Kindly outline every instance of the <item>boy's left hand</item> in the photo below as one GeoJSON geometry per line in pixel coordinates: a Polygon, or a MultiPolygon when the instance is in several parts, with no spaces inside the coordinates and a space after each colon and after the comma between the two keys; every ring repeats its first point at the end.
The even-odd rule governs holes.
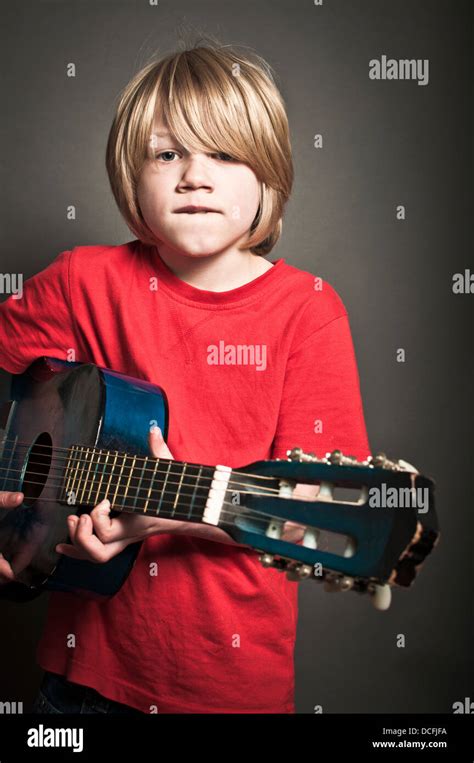
{"type": "MultiPolygon", "coordinates": [[[[61,543],[56,546],[56,551],[72,558],[102,563],[109,561],[131,543],[140,541],[152,535],[170,532],[176,532],[179,526],[189,525],[190,523],[177,520],[166,519],[138,514],[134,515],[125,513],[118,517],[110,519],[110,503],[106,498],[89,513],[84,513],[80,517],[73,514],[68,516],[68,525],[69,533],[72,543],[68,544],[61,543]]],[[[150,430],[149,440],[150,450],[154,458],[173,459],[159,429],[150,430]]]]}

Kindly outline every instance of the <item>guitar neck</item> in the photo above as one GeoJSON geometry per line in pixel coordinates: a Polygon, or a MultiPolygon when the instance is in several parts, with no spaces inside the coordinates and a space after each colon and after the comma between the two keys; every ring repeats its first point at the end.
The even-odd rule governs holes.
{"type": "Polygon", "coordinates": [[[228,490],[232,490],[231,479],[232,470],[225,466],[211,466],[166,459],[158,459],[81,446],[72,446],[69,450],[59,502],[92,508],[105,498],[110,501],[112,510],[130,513],[136,513],[194,522],[218,523],[228,490]]]}

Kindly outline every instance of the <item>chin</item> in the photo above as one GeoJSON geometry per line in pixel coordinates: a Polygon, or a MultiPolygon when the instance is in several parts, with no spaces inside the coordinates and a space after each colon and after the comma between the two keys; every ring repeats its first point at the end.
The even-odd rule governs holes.
{"type": "Polygon", "coordinates": [[[228,245],[224,244],[220,245],[212,244],[204,245],[206,244],[199,244],[187,242],[178,242],[172,246],[180,253],[187,256],[198,258],[211,256],[219,253],[226,249],[228,245]]]}

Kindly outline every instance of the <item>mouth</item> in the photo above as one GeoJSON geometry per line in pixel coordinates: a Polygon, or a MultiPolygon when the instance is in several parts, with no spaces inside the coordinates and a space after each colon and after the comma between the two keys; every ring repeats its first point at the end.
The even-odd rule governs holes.
{"type": "Polygon", "coordinates": [[[189,206],[185,207],[175,210],[175,213],[184,214],[200,214],[219,213],[218,211],[210,208],[205,207],[201,207],[189,205],[189,206]]]}

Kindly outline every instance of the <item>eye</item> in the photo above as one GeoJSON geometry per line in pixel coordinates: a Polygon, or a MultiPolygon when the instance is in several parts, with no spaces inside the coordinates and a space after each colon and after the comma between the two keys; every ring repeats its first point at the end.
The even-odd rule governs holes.
{"type": "MultiPolygon", "coordinates": [[[[176,152],[171,150],[167,150],[160,153],[156,153],[155,155],[155,159],[159,159],[160,157],[164,157],[171,154],[171,155],[175,155],[178,153],[176,152]]],[[[171,163],[170,161],[164,160],[164,163],[171,163]]]]}
{"type": "Polygon", "coordinates": [[[223,152],[217,152],[217,153],[213,155],[223,158],[224,161],[228,161],[233,162],[238,161],[228,154],[223,152]]]}

